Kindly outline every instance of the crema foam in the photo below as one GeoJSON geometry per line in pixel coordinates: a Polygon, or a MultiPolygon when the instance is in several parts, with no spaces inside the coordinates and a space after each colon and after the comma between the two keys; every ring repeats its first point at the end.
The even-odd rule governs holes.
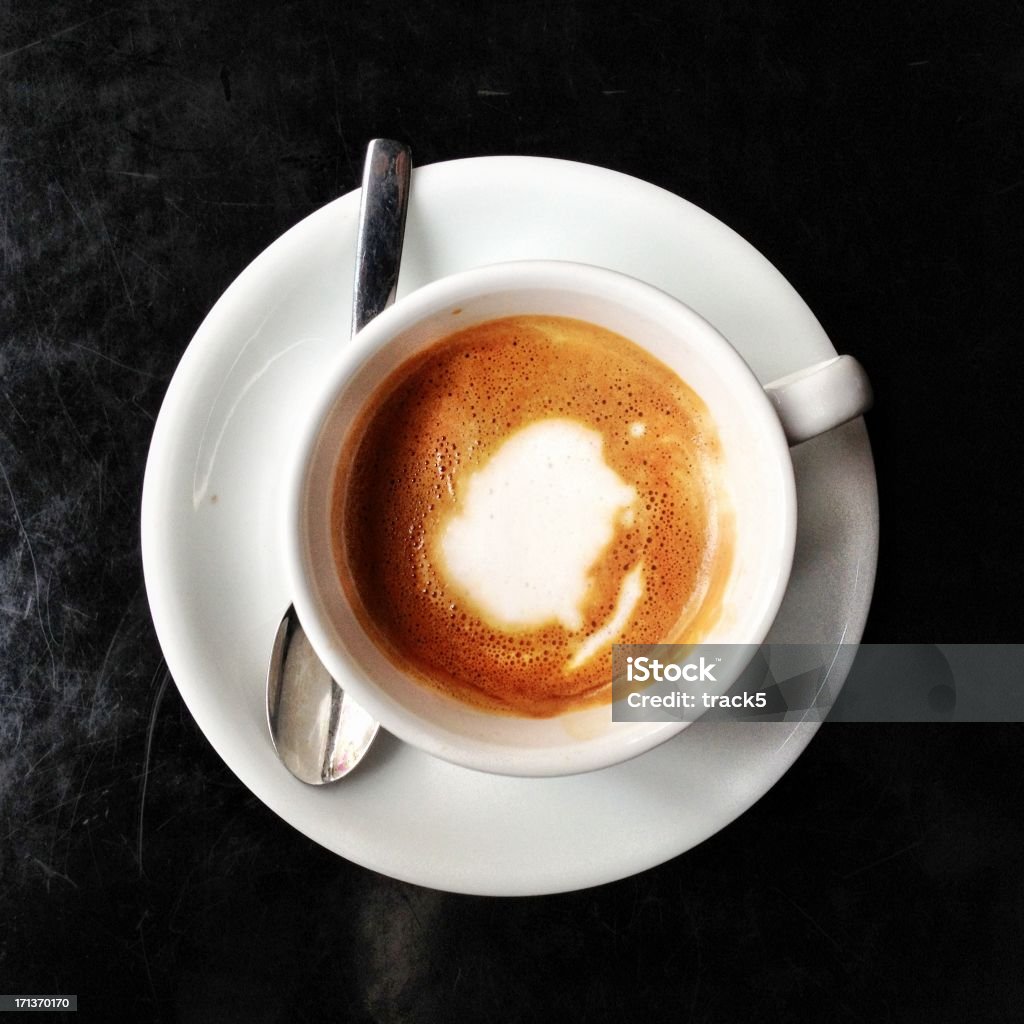
{"type": "Polygon", "coordinates": [[[728,513],[720,488],[720,443],[704,404],[677,374],[630,340],[586,322],[558,317],[518,316],[475,325],[452,334],[402,364],[376,391],[354,423],[339,460],[332,507],[335,556],[342,583],[364,629],[393,663],[424,683],[480,708],[501,713],[546,717],[610,698],[612,643],[695,642],[713,625],[733,552],[728,513]]]}

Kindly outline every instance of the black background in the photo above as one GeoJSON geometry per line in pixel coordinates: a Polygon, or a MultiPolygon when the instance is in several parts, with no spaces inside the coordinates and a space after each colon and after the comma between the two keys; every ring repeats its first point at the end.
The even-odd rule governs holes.
{"type": "Polygon", "coordinates": [[[142,473],[153,422],[178,359],[211,304],[256,254],[300,218],[358,184],[364,143],[375,135],[407,139],[418,164],[484,154],[537,154],[590,162],[638,176],[688,198],[743,234],[791,280],[838,346],[863,360],[877,392],[869,424],[879,477],[883,546],[866,640],[1008,642],[1019,639],[1020,517],[1024,8],[1013,2],[775,3],[398,2],[215,3],[157,0],[115,8],[92,2],[8,5],[0,18],[2,313],[0,388],[0,992],[78,993],[86,1018],[191,1021],[618,1020],[646,1017],[710,1021],[1009,1021],[1021,1018],[1024,882],[1021,726],[826,726],[776,788],[726,831],[664,866],[601,888],[553,897],[501,900],[440,894],[378,876],[319,849],[271,814],[228,771],[191,720],[161,662],[142,583],[138,528],[142,473]]]}

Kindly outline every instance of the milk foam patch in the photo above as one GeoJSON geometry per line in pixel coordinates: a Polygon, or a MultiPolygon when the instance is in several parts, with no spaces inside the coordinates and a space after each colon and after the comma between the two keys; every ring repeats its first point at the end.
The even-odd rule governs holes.
{"type": "Polygon", "coordinates": [[[570,419],[552,418],[532,423],[509,437],[482,468],[468,477],[461,510],[450,519],[440,540],[443,570],[476,609],[500,629],[513,630],[539,627],[555,621],[571,632],[582,629],[591,569],[612,539],[621,513],[631,508],[637,497],[636,488],[626,483],[604,460],[602,434],[570,419]]]}
{"type": "Polygon", "coordinates": [[[626,627],[634,610],[644,593],[643,578],[643,562],[636,565],[624,578],[621,585],[613,614],[601,627],[591,634],[580,644],[568,665],[569,671],[576,671],[607,646],[615,642],[626,627]]]}

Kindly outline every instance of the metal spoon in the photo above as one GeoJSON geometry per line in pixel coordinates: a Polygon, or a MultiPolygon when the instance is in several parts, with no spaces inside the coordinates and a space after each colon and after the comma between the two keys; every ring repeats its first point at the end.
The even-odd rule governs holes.
{"type": "MultiPolygon", "coordinates": [[[[293,606],[289,606],[275,637],[267,678],[267,714],[271,740],[282,763],[301,781],[318,786],[344,777],[360,762],[377,734],[378,723],[352,700],[322,665],[307,639],[293,606]]],[[[411,156],[407,147],[395,141],[378,139],[369,142],[364,165],[357,241],[352,324],[353,336],[395,299],[409,193],[411,156]]]]}

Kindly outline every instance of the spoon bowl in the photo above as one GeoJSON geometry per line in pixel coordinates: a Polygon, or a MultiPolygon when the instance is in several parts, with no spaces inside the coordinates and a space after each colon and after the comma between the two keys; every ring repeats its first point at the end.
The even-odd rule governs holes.
{"type": "Polygon", "coordinates": [[[272,740],[282,762],[301,781],[315,785],[333,782],[347,775],[361,760],[377,735],[379,724],[347,695],[324,667],[310,645],[293,606],[289,606],[276,634],[268,673],[267,712],[272,740]]]}

